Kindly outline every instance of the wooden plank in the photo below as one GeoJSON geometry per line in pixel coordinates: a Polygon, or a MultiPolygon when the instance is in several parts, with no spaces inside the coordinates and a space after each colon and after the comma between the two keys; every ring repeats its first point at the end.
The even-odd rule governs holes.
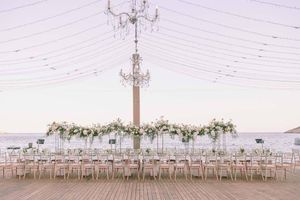
{"type": "Polygon", "coordinates": [[[177,181],[166,179],[166,178],[159,181],[147,178],[145,181],[139,181],[136,179],[124,180],[120,177],[110,180],[103,179],[97,180],[89,180],[85,179],[80,181],[75,178],[68,180],[64,180],[60,178],[53,180],[44,177],[40,180],[29,177],[25,180],[19,180],[15,177],[5,178],[7,179],[0,178],[0,200],[26,200],[45,199],[43,200],[66,199],[86,200],[91,199],[114,199],[118,200],[129,199],[147,199],[154,200],[171,199],[178,200],[201,199],[222,200],[253,199],[257,200],[290,199],[298,199],[300,195],[300,171],[298,170],[296,174],[288,173],[288,178],[284,181],[269,180],[265,182],[258,177],[251,181],[240,180],[234,181],[224,179],[220,182],[212,178],[206,181],[199,179],[187,180],[183,177],[178,177],[177,181]]]}

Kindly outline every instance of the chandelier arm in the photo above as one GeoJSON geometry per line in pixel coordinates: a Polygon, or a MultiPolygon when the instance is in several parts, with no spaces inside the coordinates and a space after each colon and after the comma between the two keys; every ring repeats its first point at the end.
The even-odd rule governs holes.
{"type": "Polygon", "coordinates": [[[119,17],[123,15],[125,15],[129,18],[131,18],[131,17],[128,13],[124,12],[118,13],[119,14],[114,13],[111,9],[109,9],[109,13],[113,15],[115,17],[119,17]]]}
{"type": "Polygon", "coordinates": [[[152,19],[151,19],[147,16],[141,15],[136,17],[139,19],[139,18],[143,18],[148,21],[153,23],[157,21],[156,20],[159,18],[156,16],[152,19]]]}

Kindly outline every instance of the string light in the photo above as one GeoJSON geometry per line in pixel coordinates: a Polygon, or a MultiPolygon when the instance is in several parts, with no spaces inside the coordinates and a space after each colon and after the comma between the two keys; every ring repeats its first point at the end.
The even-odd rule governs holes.
{"type": "Polygon", "coordinates": [[[116,47],[117,47],[119,51],[126,52],[127,47],[128,49],[128,44],[124,45],[119,44],[117,45],[105,46],[107,47],[103,49],[99,49],[99,47],[96,47],[97,51],[90,51],[90,50],[83,52],[79,52],[79,54],[70,56],[62,59],[44,63],[43,62],[34,66],[29,66],[25,65],[25,67],[19,68],[13,68],[9,67],[9,69],[1,69],[0,72],[1,75],[11,75],[18,74],[23,73],[21,74],[28,73],[35,73],[47,70],[52,67],[56,68],[63,68],[68,66],[68,64],[72,64],[77,63],[81,60],[85,61],[89,61],[93,59],[98,59],[103,57],[98,56],[100,55],[102,56],[107,54],[108,55],[113,52],[114,52],[116,47]]]}
{"type": "Polygon", "coordinates": [[[273,2],[269,2],[258,0],[249,0],[249,1],[262,4],[269,5],[281,8],[284,8],[291,9],[299,11],[300,9],[299,7],[286,5],[282,4],[275,3],[273,2]]]}
{"type": "Polygon", "coordinates": [[[97,3],[101,2],[103,0],[96,0],[98,1],[93,1],[89,3],[83,5],[66,11],[59,13],[55,15],[44,18],[29,22],[30,23],[21,24],[13,26],[6,28],[0,29],[0,32],[3,32],[15,30],[21,28],[22,28],[33,25],[39,23],[45,22],[49,20],[57,18],[68,14],[82,9],[88,7],[97,3]]]}
{"type": "MultiPolygon", "coordinates": [[[[197,42],[193,42],[193,44],[196,44],[200,46],[196,47],[192,45],[185,44],[178,41],[171,40],[172,36],[167,37],[163,37],[155,36],[159,41],[159,43],[163,43],[161,44],[167,43],[171,45],[175,43],[176,44],[180,45],[182,47],[188,47],[202,51],[207,52],[211,52],[215,54],[225,55],[226,56],[239,59],[244,59],[270,63],[284,64],[285,66],[290,65],[294,65],[299,66],[300,62],[294,62],[296,61],[300,61],[300,59],[271,56],[266,56],[262,54],[259,52],[261,54],[254,54],[246,52],[239,51],[223,48],[216,46],[209,45],[202,43],[197,42]],[[232,52],[237,53],[242,55],[229,54],[226,52],[232,52]],[[216,50],[222,50],[226,51],[225,52],[214,51],[216,50]],[[208,47],[212,49],[210,49],[204,48],[202,47],[208,47]],[[210,50],[213,49],[215,50],[210,50]]],[[[151,41],[152,37],[151,39],[148,35],[147,39],[151,41]]],[[[299,68],[295,66],[291,68],[299,68]]],[[[177,39],[178,40],[182,41],[183,40],[177,39]]]]}
{"type": "Polygon", "coordinates": [[[42,0],[38,1],[22,5],[11,8],[5,9],[0,10],[1,15],[2,13],[6,13],[17,10],[24,8],[25,8],[37,5],[48,1],[49,0],[42,0]]]}
{"type": "MultiPolygon", "coordinates": [[[[265,64],[252,62],[244,61],[240,61],[238,62],[248,64],[262,66],[274,67],[276,65],[265,64]]],[[[179,33],[185,36],[189,36],[197,39],[201,39],[202,38],[197,35],[194,35],[177,31],[173,29],[175,31],[173,32],[179,33]]],[[[207,57],[218,58],[217,56],[212,56],[207,54],[203,54],[201,55],[206,55],[207,57]]],[[[297,66],[291,67],[294,68],[299,68],[297,63],[297,66]]],[[[229,60],[225,58],[224,58],[224,60],[229,60]]],[[[221,40],[220,43],[222,43],[221,40]]]]}
{"type": "Polygon", "coordinates": [[[275,34],[272,34],[272,35],[254,31],[241,28],[221,23],[206,19],[184,13],[168,8],[161,6],[160,7],[161,9],[174,13],[178,14],[182,16],[188,17],[192,19],[217,26],[236,31],[246,33],[263,37],[268,38],[283,40],[291,41],[295,41],[299,42],[300,40],[299,38],[292,38],[283,36],[279,36],[275,34]]]}
{"type": "Polygon", "coordinates": [[[291,28],[298,29],[300,28],[300,26],[290,25],[280,23],[268,20],[255,18],[251,17],[249,17],[233,13],[208,7],[200,4],[184,0],[177,0],[177,1],[190,5],[203,9],[219,13],[231,16],[248,20],[252,21],[265,23],[269,24],[274,25],[291,28]]]}
{"type": "MultiPolygon", "coordinates": [[[[182,16],[224,28],[258,36],[256,40],[249,37],[242,37],[200,27],[196,25],[189,25],[178,20],[164,17],[162,20],[171,24],[173,28],[166,26],[159,26],[161,30],[155,40],[146,33],[145,42],[141,47],[147,55],[153,55],[154,60],[173,66],[175,71],[182,67],[184,72],[192,72],[192,75],[198,76],[205,73],[208,81],[215,83],[229,82],[238,85],[259,87],[263,81],[262,87],[268,86],[281,88],[299,88],[299,62],[300,48],[296,44],[300,39],[289,36],[280,36],[274,33],[266,34],[261,31],[250,31],[241,27],[231,26],[171,9],[159,6],[164,10],[176,15],[172,17],[182,16]],[[188,29],[177,28],[172,25],[183,27],[188,29]],[[193,35],[189,30],[197,31],[193,35]],[[210,36],[205,37],[201,32],[210,36]],[[285,45],[284,42],[290,42],[285,45]]],[[[104,54],[98,60],[97,56],[103,52],[107,55],[114,52],[113,48],[119,49],[117,55],[125,56],[128,45],[107,45],[104,41],[110,41],[110,37],[102,37],[112,31],[103,32],[88,38],[83,36],[97,32],[93,30],[102,28],[107,23],[101,23],[74,33],[40,43],[21,46],[10,50],[3,49],[0,53],[0,73],[7,76],[1,79],[0,83],[5,83],[8,88],[21,88],[23,83],[27,86],[35,86],[67,80],[88,74],[86,77],[96,74],[91,64],[99,65],[95,61],[103,59],[110,63],[114,59],[105,58],[104,54]],[[49,47],[46,51],[34,51],[34,48],[49,47]],[[56,43],[63,46],[59,48],[55,47],[56,43]],[[50,49],[50,43],[56,48],[50,49]],[[106,50],[100,46],[107,47],[106,50]]],[[[64,30],[64,28],[101,15],[100,11],[61,25],[23,36],[1,41],[2,45],[28,38],[28,42],[33,41],[36,36],[51,33],[56,30],[64,30]]],[[[54,15],[29,22],[0,29],[1,32],[10,31],[44,22],[56,18],[61,18],[68,14],[96,4],[102,0],[89,2],[85,4],[54,15]]],[[[298,29],[293,25],[283,24],[253,17],[249,17],[217,9],[186,0],[176,0],[183,3],[226,15],[278,26],[298,29]]],[[[129,25],[134,24],[136,19],[128,17],[128,15],[107,17],[122,40],[130,31],[129,25]]],[[[138,34],[145,30],[157,30],[158,26],[150,20],[150,24],[146,22],[138,23],[138,34]]],[[[143,85],[134,81],[134,73],[125,74],[121,71],[124,78],[134,85],[143,85]]],[[[132,65],[140,64],[142,60],[139,55],[132,59],[132,65]]],[[[137,71],[139,75],[144,75],[145,83],[149,83],[150,74],[137,71]]],[[[153,17],[159,19],[158,10],[151,16],[147,10],[148,4],[145,8],[147,16],[153,17]]],[[[149,1],[141,1],[141,6],[149,1]]],[[[127,1],[117,5],[124,5],[127,1]]],[[[109,8],[114,7],[109,4],[109,8]]]]}
{"type": "MultiPolygon", "coordinates": [[[[286,75],[288,75],[290,79],[292,75],[294,77],[299,80],[300,72],[300,71],[297,72],[296,70],[287,72],[288,71],[278,71],[280,70],[275,71],[271,69],[269,70],[262,69],[263,65],[260,66],[260,68],[256,68],[243,66],[237,66],[237,64],[233,64],[235,60],[233,60],[229,62],[231,64],[227,64],[222,58],[220,58],[221,62],[219,62],[214,60],[202,59],[204,58],[198,59],[200,58],[198,53],[190,51],[190,49],[185,49],[179,47],[175,48],[181,52],[174,51],[164,47],[155,45],[152,42],[151,45],[146,43],[147,44],[142,46],[147,48],[146,49],[146,50],[151,52],[151,48],[155,48],[155,52],[156,51],[163,54],[170,55],[175,58],[179,58],[181,57],[185,60],[195,60],[195,62],[203,64],[209,66],[209,64],[212,64],[216,66],[220,66],[226,69],[231,68],[235,68],[239,70],[244,70],[253,71],[256,73],[266,72],[268,75],[272,75],[274,73],[281,76],[286,75]],[[190,55],[192,54],[196,55],[194,56],[190,55]],[[294,76],[299,75],[296,77],[294,76]],[[185,52],[190,52],[188,53],[185,52]]],[[[299,70],[300,70],[300,68],[294,68],[299,70]]],[[[209,57],[206,54],[205,57],[209,57]]],[[[284,67],[280,69],[286,69],[284,67]]]]}
{"type": "MultiPolygon", "coordinates": [[[[255,49],[259,51],[267,51],[282,54],[289,54],[300,55],[299,53],[289,52],[279,51],[269,50],[265,48],[268,47],[273,47],[286,48],[300,50],[300,47],[291,46],[281,45],[270,43],[259,41],[252,40],[244,38],[224,34],[219,32],[211,31],[193,26],[189,26],[185,24],[181,23],[180,23],[177,21],[172,20],[164,18],[163,20],[179,26],[181,26],[209,34],[214,35],[228,39],[233,39],[239,41],[245,42],[257,45],[262,46],[261,48],[255,48],[247,46],[243,46],[243,48],[250,49],[255,49]]],[[[165,28],[169,30],[171,29],[165,28]]]]}

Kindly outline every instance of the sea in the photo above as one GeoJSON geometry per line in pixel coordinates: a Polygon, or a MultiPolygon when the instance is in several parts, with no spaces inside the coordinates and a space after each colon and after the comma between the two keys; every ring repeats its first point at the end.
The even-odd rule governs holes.
{"type": "MultiPolygon", "coordinates": [[[[3,152],[8,151],[8,147],[20,147],[20,149],[27,148],[30,142],[34,148],[45,149],[52,151],[60,147],[67,149],[81,148],[82,149],[86,148],[109,149],[121,149],[132,148],[133,144],[132,138],[128,137],[121,138],[113,134],[101,137],[102,138],[95,138],[91,141],[80,138],[72,138],[70,141],[66,140],[65,141],[61,140],[56,136],[49,136],[47,137],[45,133],[2,133],[0,136],[0,151],[3,152]],[[37,139],[44,139],[44,144],[37,145],[37,139]],[[109,144],[110,139],[116,139],[116,144],[109,144]]],[[[225,140],[220,140],[221,146],[225,145],[227,150],[237,150],[241,148],[248,150],[254,149],[267,148],[273,151],[290,152],[294,149],[300,149],[300,146],[295,145],[294,142],[295,138],[300,138],[300,134],[274,133],[268,133],[250,132],[248,133],[238,133],[238,137],[232,137],[227,135],[225,140]],[[265,144],[257,144],[255,139],[263,139],[265,144]]],[[[141,138],[141,148],[160,149],[162,148],[167,149],[183,149],[190,148],[211,149],[213,145],[212,141],[206,136],[198,136],[194,141],[184,142],[179,137],[171,138],[167,135],[152,140],[145,138],[141,138]]]]}

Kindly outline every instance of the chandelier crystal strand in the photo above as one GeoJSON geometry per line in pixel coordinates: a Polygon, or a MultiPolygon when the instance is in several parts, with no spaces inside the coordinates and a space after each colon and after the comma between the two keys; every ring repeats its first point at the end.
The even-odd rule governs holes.
{"type": "Polygon", "coordinates": [[[142,59],[138,53],[138,37],[141,33],[143,29],[145,31],[150,29],[151,32],[158,28],[155,27],[159,18],[158,8],[156,7],[154,16],[149,16],[149,4],[148,0],[131,0],[130,8],[130,12],[121,12],[117,13],[113,11],[111,6],[111,2],[112,1],[108,0],[108,4],[107,9],[108,20],[110,20],[109,24],[113,25],[113,29],[115,32],[119,32],[120,38],[123,39],[131,33],[130,28],[133,24],[135,35],[135,41],[134,39],[135,47],[135,52],[132,56],[131,60],[133,65],[131,72],[127,73],[124,73],[123,70],[120,71],[121,81],[124,86],[128,85],[140,87],[149,87],[150,75],[149,69],[145,74],[141,69],[141,65],[142,59]]]}

